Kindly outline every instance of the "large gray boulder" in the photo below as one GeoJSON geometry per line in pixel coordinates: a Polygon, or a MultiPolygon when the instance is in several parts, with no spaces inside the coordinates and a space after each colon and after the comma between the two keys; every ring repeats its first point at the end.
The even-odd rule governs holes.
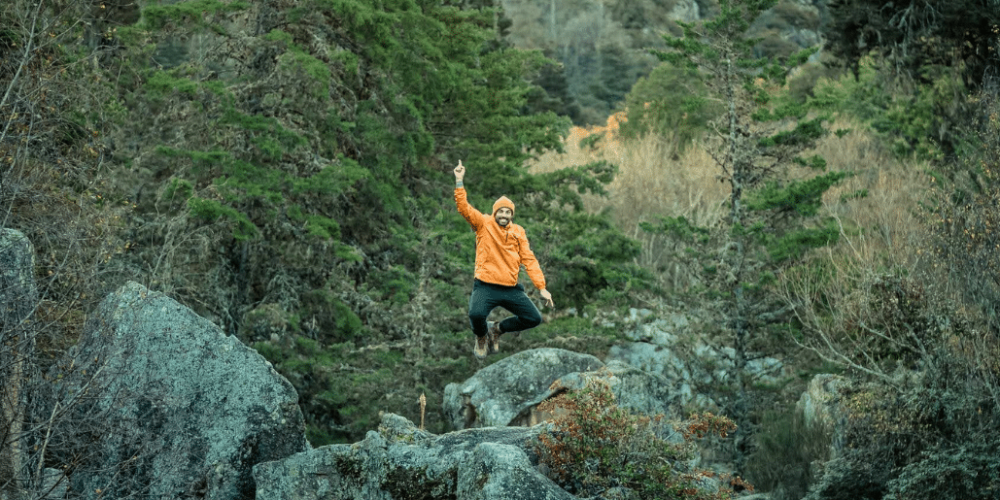
{"type": "Polygon", "coordinates": [[[253,499],[256,491],[251,468],[258,463],[280,459],[308,449],[303,420],[294,389],[262,356],[199,315],[164,295],[131,282],[106,298],[88,322],[80,342],[49,376],[56,381],[52,397],[64,408],[69,408],[66,442],[50,444],[51,456],[75,456],[79,463],[71,481],[72,493],[82,498],[122,498],[129,496],[163,499],[196,497],[211,499],[253,499]]]}
{"type": "Polygon", "coordinates": [[[550,385],[565,374],[596,370],[604,365],[597,357],[554,348],[540,348],[520,352],[486,367],[461,384],[452,383],[445,387],[443,404],[445,416],[456,429],[483,427],[505,426],[525,420],[531,409],[551,394],[550,385]]]}
{"type": "Polygon", "coordinates": [[[611,361],[606,365],[593,356],[552,348],[540,348],[521,352],[499,361],[478,372],[461,384],[450,384],[445,388],[444,413],[458,429],[491,426],[531,426],[550,419],[552,415],[538,409],[539,404],[561,393],[580,389],[597,380],[608,384],[621,407],[647,414],[672,414],[674,409],[680,406],[682,400],[666,379],[654,373],[638,369],[616,360],[611,361]]]}
{"type": "MultiPolygon", "coordinates": [[[[697,364],[693,363],[694,356],[687,355],[684,340],[692,327],[690,319],[682,313],[664,313],[666,317],[650,322],[636,324],[626,330],[624,335],[632,341],[620,342],[611,347],[605,361],[619,361],[642,370],[665,378],[677,397],[681,399],[682,404],[687,404],[697,397],[696,389],[699,385],[712,383],[711,375],[699,373],[697,364]]],[[[632,322],[638,320],[637,315],[633,313],[632,322]]]]}
{"type": "Polygon", "coordinates": [[[681,400],[664,377],[641,370],[616,360],[612,360],[599,370],[567,374],[552,384],[546,398],[565,391],[579,390],[594,382],[606,383],[614,393],[617,406],[636,412],[651,415],[663,414],[672,415],[678,410],[681,400]]]}
{"type": "Polygon", "coordinates": [[[254,469],[258,500],[401,500],[405,499],[496,500],[571,500],[577,498],[560,488],[537,470],[537,457],[533,447],[545,426],[470,429],[437,436],[417,429],[412,422],[394,414],[385,414],[377,431],[369,431],[364,440],[350,445],[330,445],[300,453],[279,461],[258,464],[254,469]]]}
{"type": "Polygon", "coordinates": [[[696,395],[695,388],[702,380],[696,381],[692,368],[688,366],[687,357],[682,355],[678,350],[669,344],[663,345],[650,342],[621,342],[611,347],[606,359],[618,361],[659,376],[671,381],[671,385],[685,403],[694,399],[696,395]]]}

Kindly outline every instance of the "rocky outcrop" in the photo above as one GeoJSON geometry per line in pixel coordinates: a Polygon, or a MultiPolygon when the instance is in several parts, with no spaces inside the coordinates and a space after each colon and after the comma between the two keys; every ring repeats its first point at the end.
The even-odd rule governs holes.
{"type": "Polygon", "coordinates": [[[67,409],[62,442],[50,444],[52,456],[75,456],[79,462],[71,480],[72,494],[81,498],[123,498],[130,495],[154,498],[252,499],[256,494],[251,468],[258,463],[283,458],[307,449],[303,419],[293,387],[260,355],[172,299],[131,282],[103,301],[87,325],[81,341],[50,375],[54,389],[49,402],[67,409]]]}
{"type": "Polygon", "coordinates": [[[807,389],[801,396],[796,405],[796,411],[802,412],[804,423],[810,427],[822,427],[831,433],[831,460],[841,455],[844,445],[843,429],[848,412],[842,405],[845,393],[853,388],[851,381],[841,376],[830,374],[818,374],[812,378],[807,389]]]}
{"type": "Polygon", "coordinates": [[[668,14],[668,18],[689,23],[697,21],[702,18],[702,11],[697,0],[681,0],[676,2],[668,14]]]}
{"type": "Polygon", "coordinates": [[[0,386],[0,496],[7,494],[12,495],[21,488],[21,473],[24,459],[22,422],[25,416],[26,394],[24,388],[30,369],[27,361],[33,358],[34,336],[29,322],[37,303],[37,291],[34,278],[34,251],[31,242],[19,231],[0,228],[0,378],[3,382],[0,386]]]}
{"type": "Polygon", "coordinates": [[[552,348],[543,348],[519,352],[481,370],[461,384],[450,383],[445,387],[443,404],[446,417],[457,430],[479,427],[507,426],[516,421],[522,421],[529,414],[531,409],[551,394],[550,385],[561,377],[570,373],[594,370],[603,366],[602,362],[593,356],[552,348]]]}
{"type": "Polygon", "coordinates": [[[397,415],[385,414],[377,431],[369,431],[365,439],[352,445],[331,445],[300,453],[283,460],[256,465],[253,472],[257,487],[257,500],[316,500],[323,499],[356,500],[450,499],[455,500],[568,500],[576,498],[560,488],[537,470],[537,456],[532,448],[544,426],[470,429],[437,436],[420,430],[411,422],[397,415]]]}
{"type": "MultiPolygon", "coordinates": [[[[716,410],[718,405],[702,388],[723,386],[732,382],[735,353],[733,348],[712,346],[691,332],[694,326],[684,314],[668,314],[665,318],[634,326],[626,330],[626,336],[632,341],[619,343],[610,349],[605,361],[617,361],[663,377],[672,391],[669,399],[675,400],[682,405],[692,404],[697,407],[716,410]]],[[[779,359],[768,357],[760,357],[748,361],[745,368],[748,379],[752,384],[778,384],[782,381],[784,366],[779,359]]],[[[644,315],[639,312],[633,315],[633,320],[644,315]]]]}
{"type": "Polygon", "coordinates": [[[800,397],[796,409],[802,412],[806,425],[816,425],[831,426],[843,416],[844,411],[838,406],[844,390],[851,388],[852,384],[849,380],[841,376],[830,374],[818,374],[812,378],[806,391],[800,397]]]}
{"type": "Polygon", "coordinates": [[[552,417],[537,409],[540,403],[562,392],[581,389],[591,380],[599,379],[608,383],[614,393],[619,406],[638,412],[649,414],[668,414],[680,401],[666,379],[655,374],[637,369],[619,361],[612,361],[606,365],[594,357],[560,349],[544,348],[520,352],[485,368],[461,384],[450,384],[445,388],[444,412],[457,429],[491,426],[533,426],[552,417]]]}

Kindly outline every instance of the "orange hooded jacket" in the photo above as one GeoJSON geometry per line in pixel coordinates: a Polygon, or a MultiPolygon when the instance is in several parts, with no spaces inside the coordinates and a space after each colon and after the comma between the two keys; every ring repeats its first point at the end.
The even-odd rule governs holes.
{"type": "Polygon", "coordinates": [[[517,285],[520,266],[524,266],[530,279],[538,290],[545,290],[545,279],[538,262],[530,248],[526,232],[521,226],[511,222],[505,227],[500,226],[493,217],[500,208],[508,208],[514,212],[514,203],[506,197],[499,198],[494,204],[492,214],[483,214],[470,205],[467,200],[467,193],[463,187],[457,187],[454,193],[456,203],[459,213],[468,221],[476,232],[475,278],[484,282],[506,286],[517,285]]]}

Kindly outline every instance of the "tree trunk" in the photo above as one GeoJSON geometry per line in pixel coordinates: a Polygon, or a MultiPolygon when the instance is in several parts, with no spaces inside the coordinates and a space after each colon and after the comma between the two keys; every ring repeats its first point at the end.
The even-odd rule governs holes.
{"type": "MultiPolygon", "coordinates": [[[[734,334],[734,380],[737,385],[737,392],[733,415],[733,419],[738,426],[734,435],[735,449],[734,463],[737,474],[743,475],[746,463],[746,455],[749,436],[749,404],[745,380],[745,369],[747,358],[747,345],[750,333],[744,290],[742,286],[745,258],[745,247],[741,231],[731,243],[730,253],[732,280],[731,326],[734,334]]],[[[729,114],[729,157],[731,172],[730,178],[731,188],[731,222],[734,227],[742,227],[742,213],[741,198],[749,167],[746,160],[746,155],[740,150],[734,76],[732,56],[726,59],[725,74],[725,88],[729,114]]]]}
{"type": "Polygon", "coordinates": [[[24,472],[23,426],[25,415],[26,395],[23,390],[33,353],[34,341],[33,331],[28,324],[37,303],[37,292],[34,280],[34,250],[29,240],[20,232],[9,229],[0,229],[0,380],[4,381],[0,387],[0,461],[0,492],[8,497],[16,497],[23,486],[24,472]]]}
{"type": "Polygon", "coordinates": [[[556,17],[556,0],[550,0],[549,27],[549,39],[554,43],[558,44],[556,26],[557,26],[556,17]]]}

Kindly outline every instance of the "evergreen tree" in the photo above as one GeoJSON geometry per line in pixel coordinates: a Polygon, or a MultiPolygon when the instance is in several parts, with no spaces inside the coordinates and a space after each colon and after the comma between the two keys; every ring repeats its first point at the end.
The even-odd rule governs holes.
{"type": "Polygon", "coordinates": [[[581,123],[581,108],[569,91],[568,83],[562,66],[555,63],[544,65],[534,82],[539,86],[529,94],[525,113],[541,113],[551,111],[558,115],[567,117],[575,123],[581,123]]]}
{"type": "Polygon", "coordinates": [[[640,78],[629,92],[626,98],[627,119],[621,126],[622,135],[628,138],[636,138],[648,133],[652,133],[674,138],[677,152],[683,150],[694,140],[701,137],[708,128],[708,121],[719,113],[718,102],[707,98],[704,84],[699,78],[691,78],[687,70],[663,63],[654,69],[648,77],[640,78]]]}
{"type": "Polygon", "coordinates": [[[662,42],[654,32],[666,24],[665,17],[671,10],[655,1],[641,2],[610,0],[574,0],[570,1],[540,0],[505,0],[515,24],[511,40],[520,47],[543,50],[546,55],[559,62],[561,70],[547,74],[545,80],[539,82],[553,100],[563,101],[562,115],[570,117],[576,125],[603,124],[609,115],[621,106],[625,94],[637,78],[648,73],[656,61],[646,52],[649,46],[660,46],[662,42]]]}
{"type": "MultiPolygon", "coordinates": [[[[231,333],[240,334],[245,313],[275,291],[268,284],[284,282],[298,292],[284,291],[286,307],[297,308],[301,291],[329,289],[334,271],[351,267],[355,280],[373,282],[388,295],[396,295],[393,272],[382,272],[402,262],[409,273],[419,270],[421,257],[413,249],[400,255],[383,251],[388,245],[415,248],[407,240],[420,240],[426,218],[413,213],[447,209],[449,198],[435,182],[456,158],[472,159],[483,174],[482,195],[523,182],[523,161],[535,152],[559,147],[559,134],[567,125],[553,114],[522,114],[533,76],[546,61],[540,54],[516,50],[500,42],[499,11],[479,4],[461,8],[430,1],[390,0],[375,3],[346,0],[315,0],[276,13],[256,36],[242,40],[259,55],[242,60],[209,53],[196,63],[191,54],[182,55],[171,70],[138,66],[136,87],[124,87],[122,97],[134,111],[126,126],[147,132],[154,140],[143,141],[140,168],[166,181],[144,208],[188,217],[189,230],[222,226],[229,235],[216,243],[224,250],[218,290],[193,287],[186,275],[169,271],[153,279],[171,289],[193,294],[188,300],[202,305],[204,314],[221,319],[231,333]],[[186,109],[189,116],[184,136],[162,130],[172,124],[149,123],[149,117],[186,109]],[[232,73],[245,75],[253,84],[231,77],[232,73]]],[[[178,22],[192,19],[198,9],[207,14],[185,28],[208,43],[219,38],[209,28],[223,31],[229,12],[240,5],[185,3],[145,8],[142,21],[119,35],[135,61],[140,62],[151,41],[162,47],[175,41],[178,22]]],[[[137,229],[147,238],[165,242],[167,226],[153,225],[137,229]]],[[[138,185],[154,180],[139,178],[138,185]]]]}
{"type": "MultiPolygon", "coordinates": [[[[570,121],[533,104],[542,68],[554,65],[539,52],[514,49],[504,38],[508,25],[495,0],[312,0],[290,3],[254,3],[211,0],[98,4],[71,0],[63,11],[34,0],[19,0],[0,7],[0,117],[0,195],[5,226],[21,229],[37,246],[39,258],[39,293],[56,331],[46,345],[55,352],[74,342],[80,319],[106,293],[128,278],[169,294],[259,350],[297,387],[313,444],[360,439],[383,409],[410,416],[409,392],[440,394],[444,384],[470,375],[466,310],[474,257],[474,236],[453,205],[450,172],[458,158],[475,167],[476,179],[469,179],[471,202],[484,209],[499,195],[512,196],[560,305],[621,301],[622,291],[641,284],[645,277],[630,263],[638,249],[602,216],[584,212],[580,192],[601,192],[615,170],[609,164],[594,164],[538,176],[529,174],[525,160],[559,147],[570,121]]],[[[446,423],[432,416],[427,426],[444,432],[446,423]]],[[[522,348],[549,342],[524,335],[522,348]]]]}
{"type": "Polygon", "coordinates": [[[466,367],[438,338],[463,331],[474,248],[473,235],[455,210],[448,175],[458,158],[475,167],[475,179],[469,179],[471,203],[483,209],[501,194],[511,196],[551,279],[551,289],[569,304],[609,296],[643,278],[629,263],[637,248],[602,217],[584,214],[579,192],[599,192],[614,171],[609,165],[592,165],[539,177],[528,174],[525,160],[558,147],[570,121],[528,105],[539,90],[532,82],[550,61],[539,52],[515,49],[504,40],[505,18],[492,1],[441,2],[436,0],[309,0],[275,10],[209,0],[144,5],[139,22],[109,32],[106,42],[118,56],[98,61],[101,80],[117,82],[101,104],[106,115],[83,109],[73,111],[93,118],[109,148],[117,146],[112,162],[118,189],[137,205],[127,230],[132,249],[125,257],[139,279],[172,295],[263,352],[297,387],[314,443],[356,439],[370,428],[382,395],[398,385],[384,383],[405,364],[413,368],[408,385],[453,381],[440,373],[466,367]],[[357,377],[342,377],[329,366],[357,367],[357,377]],[[588,248],[584,257],[573,248],[588,248]]]}
{"type": "MultiPolygon", "coordinates": [[[[787,321],[790,308],[768,291],[783,269],[795,264],[808,250],[837,241],[838,229],[820,216],[821,196],[845,174],[832,172],[803,177],[801,170],[826,170],[823,158],[799,156],[825,134],[824,116],[809,116],[805,107],[777,102],[771,97],[784,83],[791,69],[803,63],[814,50],[805,50],[786,59],[771,60],[752,57],[757,40],[746,35],[750,26],[776,0],[723,0],[718,17],[704,23],[678,23],[683,29],[683,37],[664,37],[669,50],[655,53],[664,61],[702,80],[711,98],[719,101],[723,110],[714,123],[716,138],[708,144],[722,180],[730,186],[729,211],[724,221],[715,263],[706,266],[714,284],[710,291],[721,299],[726,327],[731,334],[735,355],[733,376],[737,392],[732,412],[737,426],[737,471],[743,471],[750,446],[750,402],[745,367],[754,352],[765,348],[766,332],[770,325],[787,321]]],[[[668,232],[677,228],[677,221],[665,221],[658,229],[668,232]]]]}

